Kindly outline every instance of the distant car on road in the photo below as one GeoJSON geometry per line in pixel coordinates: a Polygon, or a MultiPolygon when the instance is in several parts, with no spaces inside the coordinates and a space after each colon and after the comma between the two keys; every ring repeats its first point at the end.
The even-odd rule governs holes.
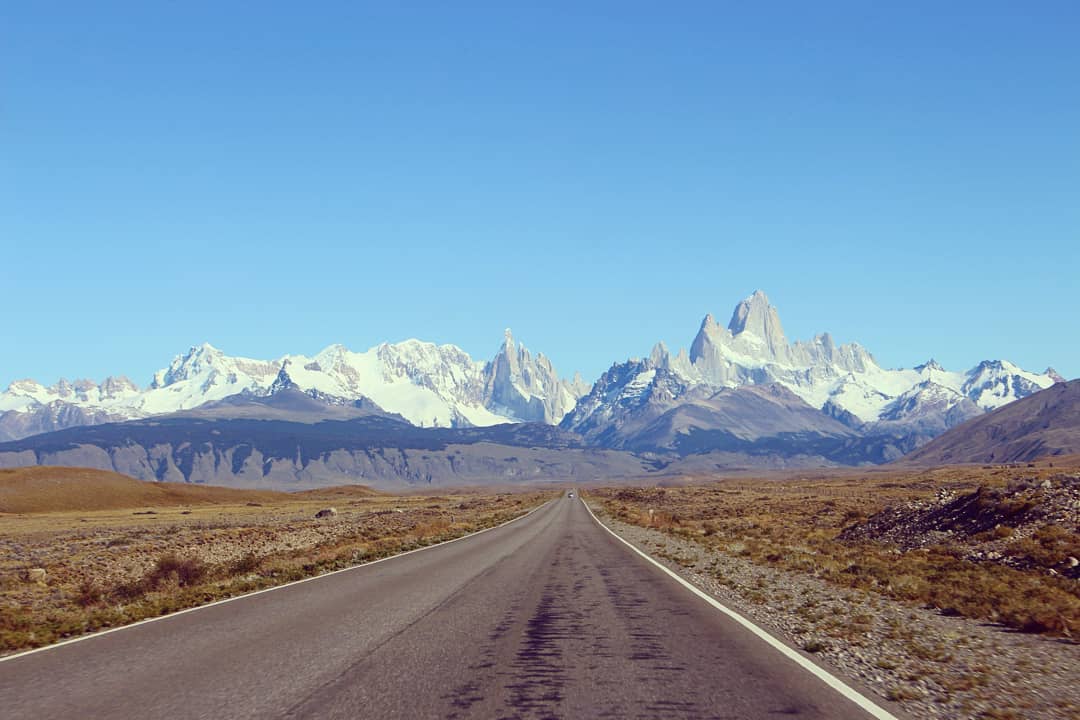
{"type": "Polygon", "coordinates": [[[574,494],[575,493],[571,492],[569,493],[568,493],[567,497],[571,499],[574,498],[574,494]]]}

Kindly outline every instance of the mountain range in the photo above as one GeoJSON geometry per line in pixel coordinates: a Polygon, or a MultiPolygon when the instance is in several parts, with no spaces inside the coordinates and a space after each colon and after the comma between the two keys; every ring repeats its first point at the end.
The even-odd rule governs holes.
{"type": "Polygon", "coordinates": [[[1048,389],[971,420],[939,437],[903,458],[903,464],[920,465],[935,465],[965,463],[1003,463],[1026,462],[1045,457],[1080,454],[1080,379],[1065,383],[1059,383],[1048,389]]]}
{"type": "Polygon", "coordinates": [[[396,414],[417,427],[460,427],[489,426],[509,422],[558,423],[588,389],[580,377],[562,380],[543,353],[534,356],[507,331],[503,343],[491,362],[477,362],[457,346],[409,340],[397,344],[383,343],[361,354],[335,344],[313,356],[287,355],[271,361],[229,356],[210,344],[200,345],[177,357],[143,389],[124,377],[109,377],[99,384],[88,380],[60,381],[49,387],[30,379],[13,382],[0,396],[0,440],[20,438],[70,427],[145,418],[194,408],[238,394],[268,395],[283,387],[294,387],[332,404],[349,404],[360,399],[396,414]]]}
{"type": "Polygon", "coordinates": [[[78,427],[32,436],[13,443],[0,443],[0,467],[52,465],[107,469],[145,480],[208,483],[235,487],[300,489],[353,482],[391,488],[404,485],[505,483],[532,480],[593,480],[608,476],[640,475],[651,469],[644,460],[631,454],[587,447],[580,437],[545,423],[508,423],[485,427],[455,428],[422,428],[373,407],[331,405],[295,389],[284,389],[268,396],[238,395],[195,409],[125,422],[78,427]]]}
{"type": "Polygon", "coordinates": [[[590,387],[578,377],[562,378],[543,354],[533,355],[508,332],[491,361],[476,361],[458,347],[410,340],[357,353],[335,344],[313,356],[286,355],[272,361],[232,357],[207,344],[189,349],[142,388],[122,377],[101,382],[61,380],[48,388],[32,380],[14,381],[0,397],[0,450],[0,465],[82,462],[143,477],[264,486],[265,482],[319,484],[332,478],[419,482],[471,482],[534,474],[576,477],[568,452],[594,475],[645,472],[666,467],[776,467],[887,462],[899,458],[954,427],[1063,381],[1053,370],[1032,373],[1003,360],[987,360],[964,372],[949,372],[932,360],[911,369],[885,369],[858,343],[839,345],[826,333],[807,341],[788,342],[776,310],[760,290],[737,304],[726,327],[707,315],[688,349],[673,353],[658,343],[649,356],[616,363],[590,387]]]}
{"type": "MultiPolygon", "coordinates": [[[[848,434],[870,439],[877,449],[860,459],[879,462],[895,459],[960,423],[1064,380],[1053,369],[1034,374],[1003,360],[985,360],[966,372],[949,372],[932,360],[911,369],[883,369],[866,349],[856,343],[837,345],[827,332],[807,342],[788,343],[777,312],[763,292],[758,291],[737,305],[726,328],[708,314],[687,351],[672,354],[662,343],[655,346],[649,357],[617,364],[604,374],[563,420],[561,426],[596,438],[615,438],[619,447],[636,450],[655,449],[657,428],[648,424],[675,410],[684,415],[695,407],[695,427],[701,427],[701,416],[710,416],[710,423],[731,427],[731,421],[703,407],[719,400],[730,405],[730,390],[773,385],[789,391],[788,408],[764,434],[811,431],[832,436],[848,434]]],[[[663,438],[662,447],[672,449],[683,429],[676,428],[663,438]]],[[[763,434],[759,431],[752,437],[732,426],[735,435],[751,440],[763,434]]]]}

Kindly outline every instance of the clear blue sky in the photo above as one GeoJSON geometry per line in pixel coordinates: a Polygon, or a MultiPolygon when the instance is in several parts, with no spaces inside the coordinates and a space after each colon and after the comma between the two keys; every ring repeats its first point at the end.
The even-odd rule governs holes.
{"type": "Polygon", "coordinates": [[[1050,364],[1071,378],[1080,370],[1080,3],[942,2],[584,3],[361,3],[103,2],[7,3],[0,12],[0,381],[128,374],[140,383],[190,345],[208,340],[231,354],[270,357],[342,343],[355,349],[410,337],[458,344],[478,358],[494,354],[506,326],[565,373],[580,369],[590,382],[613,361],[647,353],[656,340],[687,346],[706,311],[726,320],[736,302],[758,287],[770,294],[792,339],[824,331],[866,345],[884,366],[910,366],[933,356],[953,370],[1001,356],[1038,371],[1050,364]]]}

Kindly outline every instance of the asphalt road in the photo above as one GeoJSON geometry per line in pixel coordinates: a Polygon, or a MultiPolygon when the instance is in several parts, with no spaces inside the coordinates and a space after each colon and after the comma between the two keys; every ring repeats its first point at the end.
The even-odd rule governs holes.
{"type": "Polygon", "coordinates": [[[439,547],[0,662],[0,714],[5,720],[55,718],[638,718],[867,718],[854,704],[645,561],[595,523],[580,500],[564,497],[509,525],[439,547]]]}

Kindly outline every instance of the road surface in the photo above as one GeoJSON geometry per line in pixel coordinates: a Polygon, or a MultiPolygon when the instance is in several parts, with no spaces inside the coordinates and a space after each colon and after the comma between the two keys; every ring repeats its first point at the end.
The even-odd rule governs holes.
{"type": "Polygon", "coordinates": [[[39,718],[522,718],[718,718],[748,720],[789,716],[835,720],[869,717],[851,702],[642,559],[596,523],[579,499],[563,497],[508,525],[438,547],[0,662],[0,714],[7,720],[39,718]]]}

